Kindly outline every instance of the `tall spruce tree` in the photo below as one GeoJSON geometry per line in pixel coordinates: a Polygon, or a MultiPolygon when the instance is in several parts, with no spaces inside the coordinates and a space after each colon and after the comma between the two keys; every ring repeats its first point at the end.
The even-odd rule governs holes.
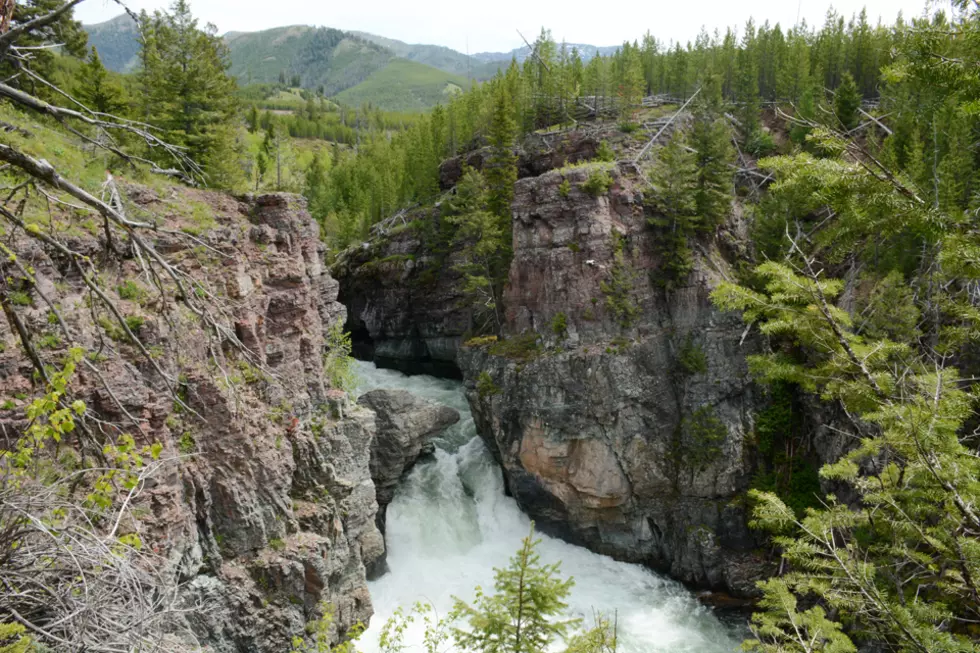
{"type": "Polygon", "coordinates": [[[699,228],[706,230],[712,230],[724,221],[731,208],[734,175],[733,170],[734,153],[731,143],[731,132],[723,112],[720,78],[712,74],[703,81],[701,94],[696,102],[693,125],[691,130],[690,143],[695,151],[698,174],[696,198],[697,212],[700,218],[699,228]]]}
{"type": "Polygon", "coordinates": [[[653,214],[648,220],[657,232],[655,243],[662,262],[658,282],[668,290],[672,290],[689,274],[693,265],[693,254],[688,240],[697,232],[700,225],[697,202],[699,173],[694,154],[687,149],[685,139],[679,134],[660,150],[656,165],[651,170],[649,178],[653,188],[650,204],[653,214]]]}
{"type": "MultiPolygon", "coordinates": [[[[227,74],[229,64],[226,46],[211,24],[201,30],[186,0],[175,0],[169,10],[144,17],[141,59],[142,111],[147,120],[162,129],[169,141],[184,147],[192,158],[202,165],[212,185],[234,186],[242,175],[235,150],[238,106],[235,94],[236,84],[227,74]]],[[[156,152],[150,152],[151,157],[161,156],[156,152]]]]}
{"type": "Polygon", "coordinates": [[[508,234],[511,212],[511,206],[517,174],[516,157],[513,150],[516,136],[516,127],[512,116],[509,97],[505,86],[496,80],[491,91],[493,96],[489,128],[489,137],[491,152],[485,167],[485,174],[489,193],[488,206],[493,214],[506,221],[508,234]]]}

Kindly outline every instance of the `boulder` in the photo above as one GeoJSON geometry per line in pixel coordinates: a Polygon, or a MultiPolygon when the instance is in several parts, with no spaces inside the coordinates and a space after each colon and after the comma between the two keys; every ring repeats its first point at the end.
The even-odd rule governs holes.
{"type": "MultiPolygon", "coordinates": [[[[404,390],[377,389],[363,395],[357,400],[360,405],[373,411],[376,416],[376,435],[371,444],[370,471],[374,482],[379,509],[376,517],[378,528],[384,533],[386,506],[392,501],[397,483],[424,454],[432,452],[431,439],[460,420],[460,414],[456,410],[416,396],[404,390]]],[[[367,566],[369,579],[381,575],[386,569],[383,555],[367,566]]]]}

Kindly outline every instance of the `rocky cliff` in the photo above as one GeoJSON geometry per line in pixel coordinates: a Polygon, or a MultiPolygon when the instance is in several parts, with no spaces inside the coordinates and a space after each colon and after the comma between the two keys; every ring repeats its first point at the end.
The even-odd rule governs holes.
{"type": "MultiPolygon", "coordinates": [[[[377,505],[369,468],[370,447],[375,431],[375,415],[324,384],[322,362],[325,329],[346,316],[337,299],[338,285],[324,269],[318,231],[301,198],[284,195],[241,198],[193,190],[126,185],[127,210],[193,235],[197,241],[161,231],[155,235],[157,249],[198,280],[200,294],[216,297],[218,321],[234,331],[252,354],[251,362],[182,309],[164,310],[141,261],[128,252],[109,257],[98,227],[73,231],[71,246],[99,261],[106,286],[159,367],[180,382],[179,393],[189,410],[181,407],[156,371],[110,320],[95,320],[84,286],[68,262],[36,248],[21,258],[35,270],[35,280],[19,313],[46,357],[57,358],[67,345],[60,341],[41,294],[58,306],[94,365],[80,369],[72,386],[107,429],[116,423],[143,443],[161,442],[168,462],[138,499],[131,528],[179,574],[187,604],[199,607],[186,615],[200,642],[221,653],[282,652],[325,602],[334,605],[337,635],[372,615],[364,568],[383,553],[384,542],[375,524],[377,505]]],[[[16,427],[32,385],[32,370],[9,323],[0,323],[0,370],[5,398],[0,419],[16,427]]]]}
{"type": "MultiPolygon", "coordinates": [[[[601,137],[568,137],[572,153],[555,165],[524,166],[513,201],[513,257],[503,302],[506,312],[502,339],[466,339],[469,322],[452,264],[451,236],[439,219],[439,206],[415,210],[383,224],[368,243],[344,253],[335,268],[355,333],[373,346],[376,359],[409,371],[434,371],[428,362],[437,358],[444,370],[463,374],[480,433],[504,469],[511,494],[545,529],[617,558],[644,563],[694,585],[748,595],[766,566],[757,549],[762,541],[746,524],[745,492],[758,465],[753,446],[754,415],[761,402],[748,373],[745,357],[755,350],[739,317],[715,310],[708,294],[745,253],[746,234],[738,204],[720,233],[696,245],[694,272],[669,293],[660,282],[662,261],[643,198],[650,188],[632,165],[589,163],[560,167],[601,137]],[[609,190],[588,183],[602,174],[610,176],[609,190]]],[[[443,164],[443,184],[451,185],[464,164],[480,167],[479,152],[443,164]]]]}
{"type": "Polygon", "coordinates": [[[754,465],[750,443],[757,400],[744,357],[754,349],[738,316],[717,311],[708,298],[713,287],[732,272],[719,244],[731,252],[739,243],[737,210],[724,233],[700,246],[692,275],[668,293],[658,282],[661,262],[642,202],[648,186],[628,168],[608,170],[612,183],[608,193],[590,194],[583,187],[602,164],[552,172],[517,182],[514,204],[514,256],[505,293],[506,319],[502,341],[478,341],[460,351],[459,363],[468,381],[468,394],[480,432],[505,470],[509,488],[521,506],[545,528],[604,553],[667,571],[674,577],[696,585],[748,595],[764,564],[755,551],[759,541],[747,528],[744,497],[754,465]]]}

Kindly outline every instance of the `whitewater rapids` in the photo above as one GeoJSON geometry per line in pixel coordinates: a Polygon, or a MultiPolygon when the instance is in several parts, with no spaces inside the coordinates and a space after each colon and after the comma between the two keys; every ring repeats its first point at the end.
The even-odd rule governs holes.
{"type": "MultiPolygon", "coordinates": [[[[478,585],[493,590],[493,567],[505,567],[528,533],[531,520],[519,510],[514,499],[505,496],[501,472],[478,435],[460,382],[425,376],[408,376],[358,361],[359,394],[377,388],[401,389],[459,410],[462,420],[437,439],[435,458],[420,462],[402,482],[387,512],[388,574],[369,584],[375,615],[357,647],[365,653],[378,652],[378,637],[384,623],[400,605],[407,613],[417,601],[430,603],[442,617],[449,612],[455,595],[470,602],[478,585]]],[[[617,617],[619,653],[733,653],[744,635],[742,628],[721,622],[683,586],[638,565],[623,563],[538,533],[542,541],[538,550],[544,563],[560,561],[562,575],[576,580],[569,602],[571,614],[591,625],[594,611],[617,617]]],[[[405,640],[411,650],[423,651],[421,628],[416,624],[408,630],[405,640]]]]}

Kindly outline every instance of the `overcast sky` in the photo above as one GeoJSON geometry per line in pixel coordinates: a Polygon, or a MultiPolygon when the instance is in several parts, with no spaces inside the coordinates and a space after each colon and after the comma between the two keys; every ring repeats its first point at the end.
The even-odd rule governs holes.
{"type": "MultiPolygon", "coordinates": [[[[695,37],[703,24],[710,30],[743,25],[748,16],[789,27],[797,22],[797,14],[811,24],[821,24],[830,2],[822,0],[621,0],[612,2],[595,0],[277,0],[189,0],[193,11],[202,21],[214,23],[220,31],[254,31],[291,24],[309,24],[364,31],[408,42],[444,45],[462,52],[508,51],[522,44],[516,29],[532,40],[542,26],[551,29],[556,40],[604,46],[620,44],[623,40],[639,38],[648,29],[659,39],[687,41],[695,37]]],[[[892,22],[901,10],[907,17],[921,14],[928,0],[836,0],[832,5],[846,17],[866,6],[871,22],[892,22]]],[[[75,11],[78,18],[87,23],[101,22],[120,14],[119,6],[110,0],[86,0],[75,11]]],[[[171,0],[125,0],[129,8],[150,10],[167,7],[171,0]]]]}

